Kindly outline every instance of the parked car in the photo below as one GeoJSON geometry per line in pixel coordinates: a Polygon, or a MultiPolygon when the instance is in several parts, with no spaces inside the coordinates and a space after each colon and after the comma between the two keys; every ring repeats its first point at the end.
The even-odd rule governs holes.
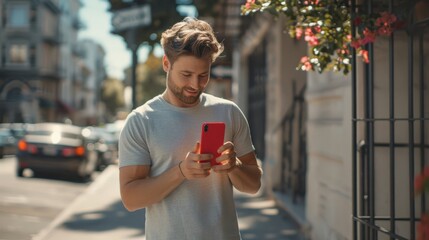
{"type": "Polygon", "coordinates": [[[17,150],[16,144],[21,137],[22,137],[25,132],[26,127],[30,124],[20,123],[0,123],[0,158],[3,158],[5,154],[6,155],[12,155],[16,154],[16,150],[17,150]]]}
{"type": "Polygon", "coordinates": [[[70,175],[79,177],[83,179],[89,178],[96,169],[97,161],[97,153],[95,147],[96,139],[93,139],[89,136],[84,136],[84,132],[82,127],[67,124],[55,123],[36,123],[27,128],[25,135],[19,140],[18,145],[17,159],[18,163],[16,172],[17,176],[22,177],[25,169],[31,169],[35,174],[40,173],[50,173],[64,175],[70,175]]]}
{"type": "Polygon", "coordinates": [[[92,138],[97,140],[95,144],[95,148],[97,152],[98,156],[97,165],[97,170],[101,171],[105,169],[108,165],[117,163],[118,153],[118,140],[116,136],[108,131],[104,128],[91,126],[92,127],[86,127],[83,131],[84,135],[92,138]]]}
{"type": "Polygon", "coordinates": [[[2,128],[4,129],[0,129],[0,158],[3,158],[4,155],[7,154],[14,152],[13,149],[15,148],[16,140],[11,131],[9,130],[11,129],[6,129],[2,128]]]}

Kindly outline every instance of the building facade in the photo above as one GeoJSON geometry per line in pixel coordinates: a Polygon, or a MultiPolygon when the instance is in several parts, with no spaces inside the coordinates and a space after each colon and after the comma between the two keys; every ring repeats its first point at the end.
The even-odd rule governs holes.
{"type": "Polygon", "coordinates": [[[105,52],[101,45],[90,39],[83,39],[78,42],[78,46],[81,57],[77,65],[82,69],[77,68],[76,72],[82,73],[80,77],[76,78],[82,80],[75,85],[76,91],[78,94],[74,102],[77,107],[79,113],[76,119],[80,124],[89,125],[94,125],[104,120],[103,119],[104,106],[101,101],[101,87],[103,82],[106,78],[106,74],[104,62],[105,52]]]}
{"type": "MultiPolygon", "coordinates": [[[[301,57],[307,55],[307,44],[292,39],[284,32],[284,16],[274,17],[267,13],[242,17],[232,54],[233,97],[248,117],[257,154],[263,163],[266,192],[300,224],[302,231],[309,239],[320,240],[347,239],[416,239],[421,214],[428,209],[428,194],[416,195],[414,191],[414,179],[429,163],[427,159],[429,134],[427,126],[429,110],[427,101],[429,41],[428,34],[429,11],[421,15],[425,1],[408,2],[411,8],[409,25],[405,31],[397,31],[392,38],[381,38],[369,48],[370,63],[366,64],[358,57],[352,71],[349,75],[333,72],[320,73],[296,71],[296,67],[301,57]]],[[[239,9],[240,5],[233,0],[224,2],[239,9]]]]}
{"type": "MultiPolygon", "coordinates": [[[[0,0],[0,9],[0,122],[24,122],[29,123],[46,121],[57,122],[72,122],[82,124],[86,122],[80,115],[79,109],[86,101],[85,111],[95,113],[91,108],[97,106],[97,97],[92,95],[99,84],[95,84],[104,76],[104,68],[99,66],[104,54],[102,49],[96,58],[91,58],[95,63],[82,59],[84,51],[79,46],[77,36],[78,32],[83,26],[79,18],[78,13],[82,5],[81,1],[73,0],[50,0],[38,1],[22,0],[18,1],[0,0]],[[81,100],[90,94],[91,100],[81,100]],[[91,93],[82,92],[89,89],[91,93]]],[[[92,119],[94,116],[85,116],[92,119]]]]}

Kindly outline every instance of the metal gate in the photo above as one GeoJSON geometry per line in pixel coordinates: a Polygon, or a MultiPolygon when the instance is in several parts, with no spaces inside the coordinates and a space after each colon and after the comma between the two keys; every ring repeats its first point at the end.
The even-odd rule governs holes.
{"type": "MultiPolygon", "coordinates": [[[[390,38],[368,46],[369,56],[369,64],[360,64],[354,51],[352,73],[352,116],[353,170],[352,174],[353,184],[353,240],[394,239],[417,239],[421,213],[428,211],[428,205],[429,193],[416,194],[414,187],[415,178],[429,162],[429,96],[428,92],[429,80],[429,18],[417,19],[418,2],[427,3],[427,1],[410,1],[407,7],[411,10],[408,25],[404,31],[395,32],[390,38]]],[[[391,0],[383,2],[388,3],[386,11],[395,12],[395,1],[391,0]]],[[[376,1],[367,0],[369,14],[372,10],[371,4],[376,1]]],[[[352,5],[353,10],[357,1],[353,0],[352,5]]],[[[429,14],[429,8],[425,10],[429,14]]]]}
{"type": "Polygon", "coordinates": [[[254,52],[250,55],[248,60],[249,72],[249,83],[248,106],[249,106],[248,113],[248,119],[251,131],[254,146],[259,159],[264,159],[265,153],[265,132],[266,100],[266,82],[267,84],[266,56],[265,41],[257,46],[254,52]]]}

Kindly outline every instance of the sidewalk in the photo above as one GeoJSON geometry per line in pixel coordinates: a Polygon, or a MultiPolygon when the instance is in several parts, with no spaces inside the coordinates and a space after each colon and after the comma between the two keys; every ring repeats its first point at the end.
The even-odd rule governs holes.
{"type": "MultiPolygon", "coordinates": [[[[88,239],[95,240],[102,239],[117,240],[115,239],[128,240],[140,240],[144,239],[144,210],[140,210],[132,213],[128,212],[123,206],[119,195],[118,170],[117,166],[109,166],[89,187],[85,192],[74,201],[48,226],[36,235],[32,240],[65,240],[88,239]]],[[[243,240],[283,239],[296,240],[301,240],[297,232],[297,226],[290,219],[281,215],[276,207],[273,200],[269,200],[259,194],[255,195],[249,195],[236,192],[235,196],[240,228],[243,240]]]]}

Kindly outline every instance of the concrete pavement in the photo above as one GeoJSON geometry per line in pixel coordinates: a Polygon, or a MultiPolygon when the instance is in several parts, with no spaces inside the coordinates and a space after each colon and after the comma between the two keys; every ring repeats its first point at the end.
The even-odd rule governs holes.
{"type": "MultiPolygon", "coordinates": [[[[142,210],[130,213],[124,208],[120,199],[119,190],[118,170],[117,166],[109,166],[88,188],[85,192],[76,199],[65,209],[61,213],[53,222],[35,236],[32,240],[65,240],[88,239],[94,240],[103,239],[114,240],[119,239],[124,240],[145,239],[144,234],[144,210],[142,210]]],[[[249,195],[236,192],[235,197],[240,228],[243,240],[281,239],[298,240],[304,239],[299,235],[297,225],[277,209],[273,200],[267,199],[263,194],[249,195]]]]}

